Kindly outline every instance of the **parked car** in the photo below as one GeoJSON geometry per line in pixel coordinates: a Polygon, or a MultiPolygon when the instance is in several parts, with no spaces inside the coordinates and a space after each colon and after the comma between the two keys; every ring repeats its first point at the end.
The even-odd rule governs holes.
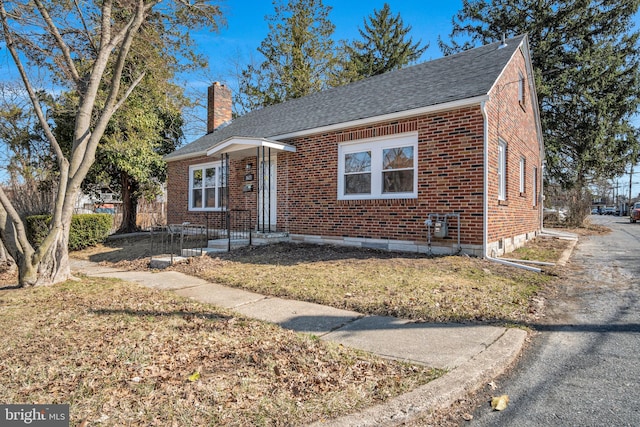
{"type": "Polygon", "coordinates": [[[615,215],[616,212],[616,208],[614,207],[605,207],[603,211],[603,214],[606,215],[615,215]]]}
{"type": "Polygon", "coordinates": [[[630,211],[630,221],[631,223],[635,223],[636,221],[640,220],[640,202],[636,202],[633,206],[630,211]]]}
{"type": "Polygon", "coordinates": [[[598,208],[594,208],[591,210],[591,214],[593,215],[596,215],[600,213],[598,208]]]}

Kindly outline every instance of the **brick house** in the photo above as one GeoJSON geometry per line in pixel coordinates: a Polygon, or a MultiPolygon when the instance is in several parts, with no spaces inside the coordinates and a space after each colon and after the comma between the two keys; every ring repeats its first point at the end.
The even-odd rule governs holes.
{"type": "Polygon", "coordinates": [[[542,229],[542,180],[543,142],[527,36],[521,36],[491,44],[254,111],[231,121],[231,91],[217,82],[208,89],[208,134],[166,156],[168,167],[167,223],[209,223],[212,212],[247,211],[254,235],[279,234],[294,242],[314,242],[398,250],[440,253],[462,252],[479,256],[497,256],[515,249],[542,229]]]}

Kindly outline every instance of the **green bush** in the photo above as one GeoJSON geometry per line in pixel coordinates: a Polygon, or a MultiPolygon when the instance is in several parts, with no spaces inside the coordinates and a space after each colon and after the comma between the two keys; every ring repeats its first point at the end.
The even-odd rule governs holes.
{"type": "MultiPolygon", "coordinates": [[[[69,251],[79,250],[104,242],[110,233],[112,224],[112,216],[108,214],[77,214],[72,217],[69,239],[69,251]]],[[[27,231],[27,236],[32,245],[36,247],[40,245],[49,231],[49,224],[51,220],[51,215],[35,215],[25,218],[25,224],[27,231]]]]}

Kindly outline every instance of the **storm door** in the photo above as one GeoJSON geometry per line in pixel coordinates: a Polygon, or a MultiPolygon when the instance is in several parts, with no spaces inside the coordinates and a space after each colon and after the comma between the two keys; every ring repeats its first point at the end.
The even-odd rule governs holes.
{"type": "Polygon", "coordinates": [[[257,214],[258,220],[258,231],[265,232],[272,232],[276,231],[276,222],[277,214],[276,210],[277,202],[277,178],[276,173],[277,169],[276,156],[270,154],[271,149],[263,150],[259,154],[259,159],[258,206],[258,210],[257,214]]]}

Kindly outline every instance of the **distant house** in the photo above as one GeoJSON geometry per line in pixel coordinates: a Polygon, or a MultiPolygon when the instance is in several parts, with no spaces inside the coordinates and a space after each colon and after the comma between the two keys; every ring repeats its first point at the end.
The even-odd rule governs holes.
{"type": "Polygon", "coordinates": [[[295,242],[313,242],[421,252],[448,253],[459,251],[479,256],[496,256],[510,251],[539,234],[542,226],[542,178],[543,142],[527,36],[521,36],[456,54],[254,111],[231,121],[231,91],[217,82],[208,89],[208,134],[166,156],[168,167],[168,223],[205,223],[214,212],[241,210],[248,213],[254,233],[265,235],[276,232],[295,242]]]}

